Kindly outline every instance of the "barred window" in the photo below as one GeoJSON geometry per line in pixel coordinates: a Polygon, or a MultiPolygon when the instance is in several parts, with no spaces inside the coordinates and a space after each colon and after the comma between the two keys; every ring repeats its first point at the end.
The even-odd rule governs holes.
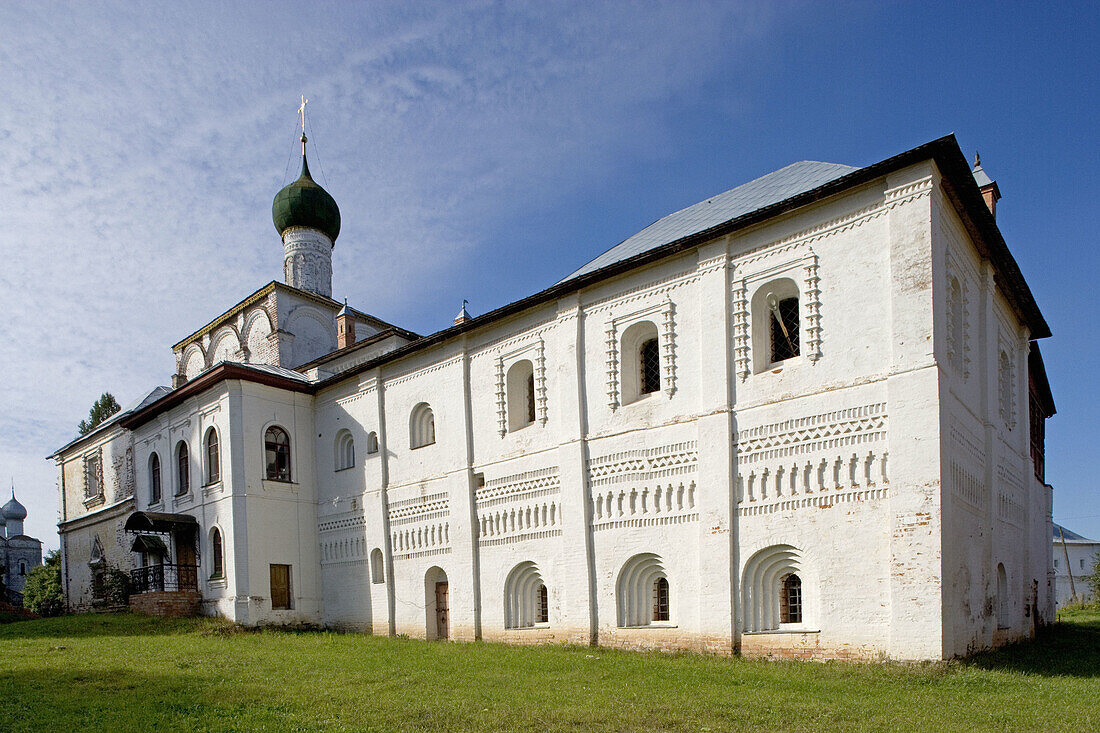
{"type": "Polygon", "coordinates": [[[641,344],[639,353],[640,375],[640,394],[646,394],[660,391],[660,360],[658,339],[652,337],[641,344]]]}
{"type": "Polygon", "coordinates": [[[653,621],[668,621],[670,617],[669,612],[669,587],[667,579],[663,577],[658,577],[654,583],[653,592],[653,621]]]}
{"type": "Polygon", "coordinates": [[[538,585],[536,604],[535,623],[548,623],[548,592],[545,584],[538,585]]]}
{"type": "Polygon", "coordinates": [[[801,580],[797,574],[788,574],[782,581],[780,592],[780,623],[802,623],[802,595],[801,580]]]}
{"type": "Polygon", "coordinates": [[[103,491],[101,461],[100,454],[96,454],[85,458],[85,494],[86,498],[92,498],[101,496],[103,491]]]}
{"type": "Polygon", "coordinates": [[[799,301],[797,297],[778,299],[770,293],[767,299],[768,306],[772,316],[771,321],[771,357],[773,363],[785,360],[799,355],[799,301]]]}

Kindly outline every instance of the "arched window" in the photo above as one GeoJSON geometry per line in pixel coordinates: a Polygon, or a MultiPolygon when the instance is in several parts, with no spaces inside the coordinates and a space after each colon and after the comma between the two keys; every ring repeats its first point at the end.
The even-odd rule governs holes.
{"type": "Polygon", "coordinates": [[[780,592],[780,622],[784,624],[797,624],[802,622],[802,607],[801,580],[798,575],[792,573],[783,577],[780,592]]]}
{"type": "Polygon", "coordinates": [[[436,439],[434,415],[428,403],[418,403],[413,409],[410,418],[410,447],[414,449],[434,444],[436,439]]]}
{"type": "Polygon", "coordinates": [[[505,582],[505,627],[511,629],[531,627],[538,623],[547,623],[548,615],[545,611],[546,603],[545,584],[535,563],[528,561],[519,564],[510,572],[505,582]]]}
{"type": "Polygon", "coordinates": [[[657,326],[649,320],[631,324],[623,333],[621,341],[621,381],[622,403],[628,404],[661,389],[661,359],[657,326]]]}
{"type": "Polygon", "coordinates": [[[378,453],[379,449],[379,445],[377,433],[371,430],[367,437],[367,443],[366,450],[367,454],[372,455],[378,453]]]}
{"type": "Polygon", "coordinates": [[[641,344],[638,357],[640,372],[640,394],[646,394],[660,391],[660,361],[658,341],[655,337],[646,340],[641,344]]]}
{"type": "Polygon", "coordinates": [[[652,621],[669,621],[669,587],[667,579],[663,577],[660,577],[655,580],[653,588],[653,608],[652,621]]]}
{"type": "Polygon", "coordinates": [[[544,584],[540,584],[536,592],[536,599],[535,622],[543,624],[548,623],[548,592],[547,588],[544,584]]]}
{"type": "Polygon", "coordinates": [[[763,371],[780,362],[799,356],[800,352],[800,301],[798,287],[791,278],[781,278],[761,286],[753,295],[751,306],[753,327],[752,344],[756,371],[763,371]]]}
{"type": "Polygon", "coordinates": [[[177,459],[177,486],[176,495],[183,495],[189,492],[189,456],[186,442],[180,441],[177,445],[176,457],[177,459]]]}
{"type": "Polygon", "coordinates": [[[514,431],[535,423],[535,404],[533,363],[529,360],[524,359],[518,361],[509,368],[506,379],[507,389],[508,431],[514,431]]]}
{"type": "Polygon", "coordinates": [[[211,578],[221,578],[224,574],[224,552],[222,536],[220,530],[216,527],[211,530],[212,568],[211,578]]]}
{"type": "Polygon", "coordinates": [[[375,548],[371,553],[371,560],[370,564],[371,572],[371,581],[376,584],[384,582],[383,554],[381,548],[375,548]]]}
{"type": "Polygon", "coordinates": [[[334,444],[334,465],[336,471],[347,469],[353,467],[355,462],[354,451],[354,440],[349,430],[343,429],[338,432],[334,444]]]}
{"type": "Polygon", "coordinates": [[[789,545],[775,545],[759,551],[746,562],[741,587],[742,597],[743,631],[751,633],[778,629],[781,623],[804,623],[805,618],[801,576],[802,572],[802,558],[799,550],[789,545]]]}
{"type": "Polygon", "coordinates": [[[19,563],[19,576],[25,576],[27,571],[27,566],[26,562],[21,560],[19,563]]]}
{"type": "Polygon", "coordinates": [[[150,457],[149,469],[150,475],[150,504],[156,504],[160,502],[162,497],[161,470],[159,455],[154,451],[150,457]]]}
{"type": "Polygon", "coordinates": [[[652,553],[643,553],[630,558],[624,565],[617,582],[617,613],[618,626],[623,627],[647,626],[654,622],[667,622],[671,619],[670,590],[668,580],[660,556],[652,553]]]}
{"type": "Polygon", "coordinates": [[[220,481],[220,454],[218,433],[214,427],[210,427],[207,431],[205,441],[205,451],[207,466],[206,484],[212,484],[220,481]]]}
{"type": "Polygon", "coordinates": [[[285,430],[277,426],[267,428],[265,435],[266,478],[270,480],[283,481],[291,481],[290,439],[285,430]]]}

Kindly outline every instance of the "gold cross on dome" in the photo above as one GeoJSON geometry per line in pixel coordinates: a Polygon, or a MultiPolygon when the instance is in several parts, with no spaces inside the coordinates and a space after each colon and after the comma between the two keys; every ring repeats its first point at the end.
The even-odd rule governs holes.
{"type": "Polygon", "coordinates": [[[300,114],[301,118],[302,133],[305,134],[305,114],[306,106],[309,100],[304,97],[304,95],[300,95],[301,103],[299,107],[298,112],[300,114]]]}

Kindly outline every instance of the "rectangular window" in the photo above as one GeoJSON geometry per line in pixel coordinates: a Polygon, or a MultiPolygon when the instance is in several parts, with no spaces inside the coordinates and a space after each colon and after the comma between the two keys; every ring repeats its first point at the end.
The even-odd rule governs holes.
{"type": "Polygon", "coordinates": [[[86,498],[92,498],[102,495],[102,480],[101,461],[100,456],[96,454],[85,459],[85,494],[86,498]]]}
{"type": "Polygon", "coordinates": [[[270,581],[272,609],[291,609],[291,566],[284,564],[270,564],[270,581]]]}

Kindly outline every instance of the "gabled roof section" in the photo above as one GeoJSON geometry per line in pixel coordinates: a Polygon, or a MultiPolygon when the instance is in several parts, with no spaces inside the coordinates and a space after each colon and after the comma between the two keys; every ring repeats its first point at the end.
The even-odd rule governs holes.
{"type": "Polygon", "coordinates": [[[1066,542],[1075,542],[1092,543],[1096,542],[1061,526],[1055,522],[1052,526],[1053,534],[1053,539],[1058,542],[1062,541],[1062,536],[1060,532],[1064,533],[1064,538],[1066,542]]]}
{"type": "Polygon", "coordinates": [[[86,434],[77,437],[58,449],[46,459],[51,459],[72,447],[84,441],[90,440],[117,423],[130,414],[141,410],[165,396],[173,390],[166,386],[157,386],[143,397],[130,403],[125,407],[100,424],[93,430],[86,434]]]}
{"type": "MultiPolygon", "coordinates": [[[[280,290],[311,301],[336,311],[346,306],[344,303],[276,281],[271,281],[248,296],[200,328],[173,345],[172,350],[176,351],[196,339],[212,332],[227,322],[240,311],[263,300],[275,290],[280,290]]],[[[405,333],[411,333],[371,315],[350,307],[349,310],[356,318],[367,322],[379,330],[396,329],[405,333]]]]}
{"type": "Polygon", "coordinates": [[[858,170],[854,167],[840,164],[812,161],[799,161],[664,217],[589,262],[565,278],[562,282],[705,230],[765,207],[788,199],[858,170]]]}

